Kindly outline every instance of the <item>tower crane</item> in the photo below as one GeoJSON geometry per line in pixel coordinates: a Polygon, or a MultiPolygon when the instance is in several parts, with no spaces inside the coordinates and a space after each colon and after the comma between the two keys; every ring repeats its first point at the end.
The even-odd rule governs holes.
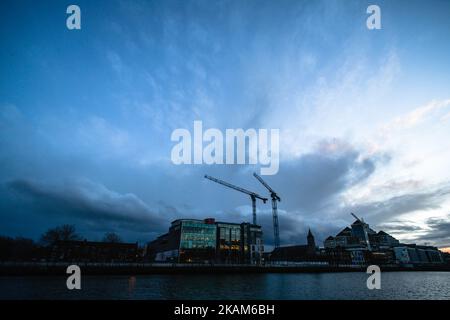
{"type": "Polygon", "coordinates": [[[253,224],[256,224],[256,199],[259,199],[262,200],[265,204],[268,199],[259,195],[256,193],[245,189],[234,185],[219,179],[212,177],[208,175],[203,176],[212,181],[220,184],[235,190],[246,194],[250,196],[252,203],[253,224]]]}
{"type": "Polygon", "coordinates": [[[357,217],[354,213],[350,213],[356,220],[361,222],[364,223],[364,221],[361,217],[361,219],[357,217]]]}
{"type": "Polygon", "coordinates": [[[270,193],[271,198],[272,202],[273,225],[274,229],[274,245],[276,249],[280,246],[279,231],[278,216],[277,207],[277,203],[282,200],[281,199],[277,194],[260,176],[255,173],[253,173],[254,177],[257,178],[260,183],[266,188],[267,188],[270,193]]]}

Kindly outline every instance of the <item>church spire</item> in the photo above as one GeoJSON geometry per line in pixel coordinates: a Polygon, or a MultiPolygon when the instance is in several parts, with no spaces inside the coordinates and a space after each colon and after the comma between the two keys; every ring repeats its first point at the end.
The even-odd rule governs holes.
{"type": "Polygon", "coordinates": [[[316,249],[315,240],[313,235],[309,227],[307,238],[307,242],[308,250],[309,254],[314,254],[316,249]]]}

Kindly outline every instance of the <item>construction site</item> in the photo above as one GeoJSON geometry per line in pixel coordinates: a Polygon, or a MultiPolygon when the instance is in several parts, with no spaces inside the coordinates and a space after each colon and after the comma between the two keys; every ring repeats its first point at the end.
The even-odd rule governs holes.
{"type": "MultiPolygon", "coordinates": [[[[243,188],[205,174],[205,178],[216,183],[249,196],[251,201],[252,215],[252,222],[237,223],[233,222],[217,221],[213,218],[199,219],[178,219],[172,222],[168,233],[162,235],[147,245],[146,254],[149,260],[156,262],[189,263],[217,263],[262,265],[264,260],[264,253],[263,230],[257,222],[257,211],[256,204],[258,199],[265,204],[268,198],[243,188]]],[[[258,175],[254,173],[254,177],[269,191],[272,202],[272,207],[274,234],[275,249],[280,246],[277,204],[281,199],[273,189],[258,175]]]]}
{"type": "Polygon", "coordinates": [[[278,213],[278,204],[281,200],[279,194],[263,179],[257,173],[252,174],[265,188],[269,194],[265,196],[206,174],[204,178],[232,190],[237,191],[251,198],[252,222],[238,222],[218,221],[210,217],[203,219],[179,219],[172,221],[168,231],[146,245],[144,256],[146,262],[179,264],[238,265],[337,268],[359,268],[373,264],[380,265],[391,268],[411,268],[437,266],[446,264],[446,258],[436,247],[402,243],[384,231],[375,232],[362,218],[350,213],[355,220],[350,227],[346,227],[334,237],[330,236],[324,240],[323,247],[316,245],[313,233],[309,229],[306,238],[306,244],[281,246],[278,213]],[[265,230],[258,224],[257,215],[257,202],[267,203],[271,199],[273,227],[273,250],[265,250],[264,237],[265,230]]]}

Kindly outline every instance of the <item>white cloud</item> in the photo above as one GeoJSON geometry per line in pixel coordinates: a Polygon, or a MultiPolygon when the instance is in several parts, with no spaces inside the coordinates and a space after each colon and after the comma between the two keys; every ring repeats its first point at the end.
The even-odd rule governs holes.
{"type": "Polygon", "coordinates": [[[420,124],[433,115],[433,113],[450,106],[450,99],[445,100],[434,100],[430,102],[423,106],[419,107],[404,115],[398,117],[383,127],[382,130],[386,135],[394,131],[402,130],[406,129],[410,129],[420,124]]]}

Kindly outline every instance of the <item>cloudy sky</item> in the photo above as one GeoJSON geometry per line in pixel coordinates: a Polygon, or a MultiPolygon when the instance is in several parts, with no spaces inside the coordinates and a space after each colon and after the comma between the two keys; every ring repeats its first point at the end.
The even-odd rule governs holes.
{"type": "MultiPolygon", "coordinates": [[[[307,229],[311,228],[319,243],[352,222],[351,211],[360,216],[376,230],[381,228],[405,242],[427,243],[443,247],[450,247],[450,1],[375,1],[381,8],[382,30],[368,30],[366,9],[373,1],[189,1],[75,1],[81,8],[82,30],[70,31],[66,28],[66,1],[2,1],[0,5],[0,69],[0,234],[38,238],[46,229],[65,223],[75,224],[79,233],[92,240],[100,240],[105,232],[115,231],[128,241],[145,242],[166,231],[172,219],[215,217],[220,220],[239,222],[252,220],[249,197],[203,179],[205,173],[264,194],[265,190],[251,175],[257,168],[247,165],[174,165],[170,159],[172,130],[179,128],[193,129],[193,120],[202,120],[204,128],[280,128],[280,169],[277,175],[264,177],[281,196],[279,219],[282,244],[304,243],[307,229]]],[[[273,242],[270,204],[258,203],[258,218],[265,231],[265,241],[269,246],[273,242]]]]}

